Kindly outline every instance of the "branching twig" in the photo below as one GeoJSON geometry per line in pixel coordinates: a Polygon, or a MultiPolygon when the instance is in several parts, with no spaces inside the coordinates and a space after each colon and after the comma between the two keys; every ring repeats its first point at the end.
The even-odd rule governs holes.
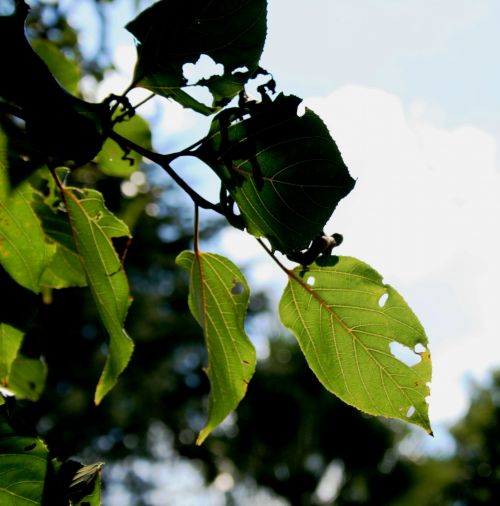
{"type": "Polygon", "coordinates": [[[202,208],[212,210],[222,215],[225,215],[223,210],[219,204],[215,204],[207,200],[190,187],[191,186],[178,175],[169,164],[172,159],[172,155],[163,155],[150,150],[141,146],[113,131],[111,131],[109,137],[119,144],[123,149],[128,148],[147,158],[162,167],[167,173],[176,183],[179,187],[185,191],[196,205],[202,208]]]}

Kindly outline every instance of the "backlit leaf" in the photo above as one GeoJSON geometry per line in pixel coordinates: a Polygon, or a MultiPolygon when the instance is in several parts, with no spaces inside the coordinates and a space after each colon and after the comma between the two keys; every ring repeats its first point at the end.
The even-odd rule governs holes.
{"type": "Polygon", "coordinates": [[[303,116],[297,116],[297,108],[301,101],[298,97],[279,95],[274,102],[265,102],[247,110],[250,117],[241,119],[239,110],[222,111],[213,121],[210,134],[195,153],[215,171],[221,179],[239,208],[248,231],[257,237],[264,236],[271,242],[272,247],[285,253],[306,248],[313,239],[319,235],[340,200],[350,192],[354,185],[338,149],[327,128],[320,118],[308,109],[303,116]]]}
{"type": "Polygon", "coordinates": [[[0,385],[5,387],[9,386],[8,378],[10,373],[11,367],[17,355],[21,345],[23,337],[23,332],[5,323],[0,323],[0,385]]]}
{"type": "Polygon", "coordinates": [[[19,353],[12,365],[10,374],[8,387],[15,395],[17,399],[27,399],[33,401],[37,401],[40,397],[44,389],[48,371],[45,362],[41,359],[28,358],[19,353]]]}
{"type": "Polygon", "coordinates": [[[80,259],[88,280],[88,284],[102,321],[110,337],[109,351],[105,366],[96,390],[95,401],[97,405],[111,389],[129,362],[133,349],[133,343],[123,327],[130,302],[128,281],[120,260],[111,241],[112,237],[130,237],[129,228],[104,206],[102,195],[97,191],[88,189],[64,188],[64,198],[80,259]]]}
{"type": "Polygon", "coordinates": [[[208,352],[208,366],[206,370],[211,386],[208,417],[207,423],[198,436],[197,444],[201,444],[214,428],[222,422],[230,412],[234,410],[246,392],[247,386],[255,370],[256,356],[253,346],[244,331],[244,319],[249,299],[249,288],[243,275],[237,267],[226,258],[212,253],[196,253],[184,251],[177,258],[176,263],[188,271],[190,275],[189,305],[191,312],[203,330],[208,352]]]}
{"type": "MultiPolygon", "coordinates": [[[[137,170],[142,157],[134,151],[125,154],[122,148],[113,139],[107,139],[104,143],[96,159],[100,169],[107,175],[119,177],[127,177],[137,170]]],[[[124,137],[147,149],[151,149],[151,134],[149,124],[141,117],[136,115],[129,120],[121,122],[115,125],[114,130],[124,137]]]]}
{"type": "MultiPolygon", "coordinates": [[[[9,193],[8,188],[0,189],[0,248],[0,263],[15,281],[22,286],[36,293],[40,292],[42,274],[51,262],[56,250],[55,246],[47,241],[42,225],[32,206],[35,196],[39,193],[31,186],[30,181],[26,180],[9,193]]],[[[2,161],[0,152],[0,183],[6,186],[7,180],[5,160],[2,161]]]]}
{"type": "Polygon", "coordinates": [[[279,310],[281,320],[296,336],[309,365],[324,386],[347,403],[370,414],[401,419],[422,427],[431,433],[427,400],[431,378],[431,364],[425,332],[418,320],[401,296],[390,286],[383,284],[382,277],[367,264],[350,257],[330,257],[311,264],[304,272],[302,267],[298,267],[289,274],[289,282],[282,297],[279,310]],[[396,342],[417,359],[411,365],[397,356],[396,342]]]}
{"type": "Polygon", "coordinates": [[[142,12],[139,16],[128,24],[127,28],[137,39],[138,60],[135,71],[134,84],[149,89],[155,93],[174,99],[186,107],[190,107],[204,114],[210,114],[213,110],[190,96],[182,89],[188,84],[183,72],[183,66],[188,63],[196,63],[202,55],[207,55],[216,63],[224,65],[223,75],[203,79],[193,84],[203,84],[213,93],[215,107],[225,104],[240,91],[245,83],[253,74],[257,68],[264,45],[266,34],[266,26],[267,4],[266,0],[213,0],[209,2],[202,0],[187,0],[180,2],[173,0],[161,0],[142,12]]]}
{"type": "Polygon", "coordinates": [[[5,416],[5,406],[1,406],[0,411],[0,504],[7,506],[30,506],[42,504],[46,479],[51,469],[51,463],[48,450],[44,443],[38,438],[18,435],[8,423],[5,416]]]}

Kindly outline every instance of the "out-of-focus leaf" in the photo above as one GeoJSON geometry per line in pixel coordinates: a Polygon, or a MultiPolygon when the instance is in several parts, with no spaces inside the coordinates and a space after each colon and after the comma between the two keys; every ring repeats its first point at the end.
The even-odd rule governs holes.
{"type": "Polygon", "coordinates": [[[103,397],[110,391],[129,362],[133,349],[133,343],[123,327],[130,302],[128,281],[120,260],[110,238],[130,237],[129,228],[106,208],[101,193],[88,189],[64,188],[64,198],[79,255],[88,280],[88,284],[102,321],[110,337],[109,353],[95,393],[95,403],[100,403],[103,397]]]}
{"type": "Polygon", "coordinates": [[[286,253],[306,248],[313,239],[320,234],[340,200],[350,192],[354,185],[338,149],[327,128],[320,118],[308,109],[302,117],[296,114],[301,100],[294,96],[279,95],[274,101],[264,102],[247,111],[251,116],[242,120],[240,110],[224,111],[214,118],[209,135],[196,151],[197,156],[210,166],[221,179],[239,208],[248,231],[257,237],[264,236],[270,241],[273,248],[286,253]]]}
{"type": "Polygon", "coordinates": [[[244,84],[254,73],[257,68],[264,45],[266,34],[267,0],[213,0],[209,2],[201,0],[188,0],[181,2],[173,0],[161,0],[142,12],[139,16],[128,24],[127,28],[138,40],[138,59],[135,71],[134,84],[149,89],[155,93],[173,98],[186,107],[190,107],[204,114],[210,114],[213,110],[180,90],[188,84],[183,72],[183,66],[187,63],[196,63],[202,55],[207,55],[214,61],[224,66],[223,75],[202,79],[195,83],[207,86],[214,96],[214,107],[225,104],[241,90],[244,84]]]}
{"type": "Polygon", "coordinates": [[[16,328],[4,323],[0,323],[0,385],[6,387],[10,386],[8,381],[12,365],[17,355],[21,345],[24,334],[23,332],[16,328]]]}
{"type": "Polygon", "coordinates": [[[382,277],[373,268],[358,260],[348,257],[331,257],[317,261],[304,271],[301,266],[289,273],[289,282],[282,297],[279,309],[281,320],[296,336],[310,367],[324,386],[347,403],[370,414],[401,419],[422,427],[431,434],[427,400],[431,378],[431,364],[425,332],[418,320],[402,297],[390,286],[383,284],[382,277]],[[397,356],[399,352],[393,345],[398,345],[415,357],[414,364],[410,365],[397,356]]]}
{"type": "Polygon", "coordinates": [[[1,406],[0,412],[0,504],[7,506],[30,506],[42,504],[46,479],[51,467],[48,450],[44,443],[38,438],[18,435],[5,419],[5,406],[1,406]]]}
{"type": "Polygon", "coordinates": [[[203,330],[208,352],[208,366],[206,370],[211,386],[208,419],[197,440],[197,444],[201,444],[214,428],[222,422],[230,412],[234,410],[246,393],[247,387],[255,369],[256,359],[255,349],[244,331],[244,319],[249,299],[249,288],[243,275],[237,267],[226,258],[212,253],[195,253],[185,250],[177,258],[176,263],[188,271],[190,275],[189,305],[191,312],[203,330]]]}
{"type": "Polygon", "coordinates": [[[48,370],[44,361],[40,359],[36,359],[28,358],[20,354],[18,354],[12,365],[10,374],[8,387],[15,395],[19,399],[27,399],[33,401],[37,401],[44,390],[48,370]]]}
{"type": "Polygon", "coordinates": [[[36,53],[40,56],[54,76],[65,89],[69,92],[76,95],[78,92],[78,86],[81,74],[80,70],[76,62],[71,60],[63,54],[54,43],[46,39],[35,39],[30,42],[31,46],[36,53]]]}
{"type": "MultiPolygon", "coordinates": [[[[121,177],[128,177],[137,169],[143,157],[134,151],[125,154],[122,148],[113,140],[107,139],[97,157],[97,162],[101,170],[107,175],[121,177]]],[[[114,128],[115,131],[124,137],[147,149],[151,149],[151,134],[149,124],[141,117],[136,115],[129,120],[118,123],[114,128]]]]}

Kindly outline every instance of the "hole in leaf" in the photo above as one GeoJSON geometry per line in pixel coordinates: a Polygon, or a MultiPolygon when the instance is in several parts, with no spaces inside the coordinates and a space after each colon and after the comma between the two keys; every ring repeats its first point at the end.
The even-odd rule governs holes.
{"type": "Polygon", "coordinates": [[[235,295],[239,295],[243,293],[244,293],[245,289],[244,285],[238,281],[233,281],[233,286],[231,290],[231,294],[235,295]]]}
{"type": "Polygon", "coordinates": [[[394,341],[390,343],[390,351],[394,357],[408,366],[411,367],[420,362],[422,357],[416,353],[408,347],[403,345],[400,343],[394,341]]]}
{"type": "Polygon", "coordinates": [[[418,354],[425,352],[426,350],[425,345],[424,347],[421,343],[417,343],[414,348],[415,353],[419,353],[418,354]]]}
{"type": "Polygon", "coordinates": [[[307,108],[304,102],[301,102],[298,107],[297,110],[297,116],[300,117],[304,116],[306,112],[307,108]]]}
{"type": "Polygon", "coordinates": [[[36,443],[34,443],[29,445],[25,447],[24,446],[24,451],[30,451],[36,448],[36,443]]]}
{"type": "Polygon", "coordinates": [[[383,308],[385,305],[387,301],[389,296],[388,293],[383,293],[379,299],[378,304],[378,305],[383,308]]]}
{"type": "Polygon", "coordinates": [[[415,412],[415,408],[414,406],[410,406],[407,411],[406,413],[406,417],[409,418],[411,418],[415,412]]]}
{"type": "Polygon", "coordinates": [[[219,75],[223,75],[224,71],[223,65],[217,63],[210,57],[208,55],[202,54],[195,64],[189,63],[184,64],[183,69],[183,75],[188,80],[187,84],[190,85],[195,84],[202,79],[207,79],[213,76],[219,75]]]}
{"type": "Polygon", "coordinates": [[[232,71],[232,75],[235,75],[237,73],[245,73],[249,71],[248,67],[244,66],[241,66],[232,71]]]}
{"type": "Polygon", "coordinates": [[[306,282],[306,283],[311,286],[314,286],[315,282],[315,278],[313,276],[309,276],[306,282]]]}

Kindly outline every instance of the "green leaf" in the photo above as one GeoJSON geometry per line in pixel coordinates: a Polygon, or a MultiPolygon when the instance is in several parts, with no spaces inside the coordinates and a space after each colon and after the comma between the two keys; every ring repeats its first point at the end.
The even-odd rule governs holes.
{"type": "Polygon", "coordinates": [[[176,259],[177,264],[188,271],[190,276],[189,306],[192,314],[203,330],[208,353],[208,366],[206,370],[211,386],[207,423],[198,436],[197,444],[201,444],[214,428],[222,422],[230,412],[234,410],[246,393],[247,386],[254,372],[256,363],[256,354],[252,344],[244,331],[244,319],[249,299],[249,288],[243,275],[237,267],[226,258],[212,253],[195,253],[185,250],[176,259]]]}
{"type": "Polygon", "coordinates": [[[33,401],[37,401],[40,397],[44,389],[48,371],[45,362],[39,359],[28,358],[20,354],[18,354],[12,365],[11,372],[9,378],[9,384],[8,388],[14,393],[17,399],[25,399],[33,401]]]}
{"type": "Polygon", "coordinates": [[[327,128],[320,118],[308,109],[303,116],[296,115],[301,99],[280,94],[273,102],[264,102],[246,110],[232,110],[224,111],[214,118],[209,135],[202,143],[196,153],[221,179],[239,208],[248,231],[257,237],[264,236],[270,241],[273,248],[288,253],[306,248],[313,239],[320,234],[340,200],[350,192],[354,185],[338,149],[327,128]],[[251,116],[241,120],[242,112],[251,116]]]}
{"type": "Polygon", "coordinates": [[[73,506],[100,506],[101,488],[101,471],[103,464],[102,462],[81,467],[76,471],[69,488],[69,493],[73,506]]]}
{"type": "Polygon", "coordinates": [[[187,63],[196,63],[202,55],[207,55],[224,68],[223,75],[210,79],[202,79],[193,84],[206,85],[213,95],[215,107],[225,104],[240,91],[247,80],[251,78],[257,68],[263,49],[266,35],[267,0],[213,0],[209,2],[202,0],[188,0],[181,2],[173,0],[161,0],[144,11],[126,27],[137,39],[138,60],[135,71],[134,84],[149,89],[155,93],[173,98],[186,107],[190,107],[206,114],[214,110],[195,100],[180,89],[188,85],[183,73],[183,66],[187,63]]]}
{"type": "Polygon", "coordinates": [[[70,59],[52,42],[46,39],[36,39],[29,42],[34,51],[40,56],[54,76],[67,91],[73,94],[77,94],[81,73],[79,68],[76,62],[70,59]]]}
{"type": "MultiPolygon", "coordinates": [[[[0,263],[15,281],[22,286],[36,293],[40,292],[42,274],[51,263],[56,250],[55,245],[48,243],[41,223],[32,206],[35,196],[40,194],[25,180],[5,197],[0,200],[0,263]]],[[[5,184],[6,176],[6,167],[0,159],[0,183],[5,184]]],[[[0,195],[6,196],[8,191],[4,188],[0,190],[0,195]]]]}
{"type": "Polygon", "coordinates": [[[42,499],[44,495],[45,482],[51,469],[51,463],[48,450],[44,443],[39,438],[22,436],[17,434],[7,421],[5,417],[5,405],[0,410],[0,504],[7,506],[32,506],[36,504],[42,504],[42,499]]]}
{"type": "Polygon", "coordinates": [[[282,297],[279,308],[281,320],[296,336],[309,365],[322,384],[345,402],[367,413],[401,419],[422,427],[431,434],[427,400],[430,392],[431,364],[425,332],[418,320],[402,297],[390,286],[383,284],[382,277],[373,268],[358,260],[348,257],[331,257],[317,261],[306,269],[298,267],[289,273],[289,282],[282,297]],[[397,343],[414,352],[419,362],[410,366],[395,356],[391,347],[392,343],[397,343]]]}
{"type": "Polygon", "coordinates": [[[0,384],[5,387],[9,387],[9,382],[8,380],[12,365],[17,355],[21,345],[24,334],[23,332],[5,323],[0,323],[0,384]]]}
{"type": "Polygon", "coordinates": [[[129,362],[133,349],[133,343],[123,327],[130,302],[129,288],[127,278],[111,240],[118,237],[130,237],[129,228],[104,206],[102,195],[98,191],[87,189],[63,188],[64,198],[79,256],[86,274],[90,289],[101,319],[110,336],[109,352],[104,369],[96,389],[95,401],[98,405],[104,396],[110,391],[129,362]]]}
{"type": "MultiPolygon", "coordinates": [[[[116,142],[111,139],[107,139],[97,157],[97,162],[101,170],[107,175],[119,177],[128,177],[137,169],[143,157],[134,151],[125,155],[123,150],[116,142]]],[[[136,115],[129,120],[121,122],[115,125],[114,130],[122,136],[147,149],[151,149],[151,134],[149,124],[141,117],[136,115]]]]}
{"type": "Polygon", "coordinates": [[[47,267],[43,273],[40,283],[43,287],[58,289],[77,286],[82,287],[87,286],[87,282],[85,274],[74,239],[70,223],[68,214],[62,210],[55,196],[51,197],[54,201],[49,205],[50,197],[43,199],[40,194],[34,198],[33,207],[42,224],[47,239],[55,243],[56,250],[51,262],[47,267]]]}

